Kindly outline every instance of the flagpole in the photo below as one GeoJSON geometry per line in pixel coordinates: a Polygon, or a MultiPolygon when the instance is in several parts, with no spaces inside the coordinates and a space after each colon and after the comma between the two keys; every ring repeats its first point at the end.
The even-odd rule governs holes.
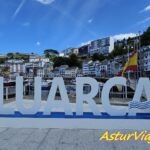
{"type": "MultiPolygon", "coordinates": [[[[139,45],[139,50],[138,48],[139,55],[139,59],[141,62],[141,50],[140,52],[141,44],[141,32],[139,30],[139,40],[138,38],[139,42],[138,41],[139,45]]],[[[139,72],[140,70],[140,78],[142,75],[141,68],[141,64],[139,70],[140,68],[139,72]]]]}
{"type": "MultiPolygon", "coordinates": [[[[129,60],[129,45],[127,45],[128,51],[128,62],[129,60]]],[[[128,79],[130,79],[130,72],[128,70],[128,79]]]]}
{"type": "Polygon", "coordinates": [[[139,48],[138,43],[140,42],[137,42],[138,37],[138,33],[136,36],[136,41],[135,45],[137,45],[135,47],[137,51],[137,81],[139,77],[139,66],[138,61],[139,63],[138,59],[139,61],[139,50],[138,46],[139,48]]]}

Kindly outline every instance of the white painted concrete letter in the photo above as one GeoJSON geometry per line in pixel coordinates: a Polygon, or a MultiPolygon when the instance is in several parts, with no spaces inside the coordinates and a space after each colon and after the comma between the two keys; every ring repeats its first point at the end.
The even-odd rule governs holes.
{"type": "Polygon", "coordinates": [[[65,112],[66,115],[73,115],[69,101],[69,100],[66,89],[64,83],[63,78],[61,77],[57,77],[59,78],[54,78],[52,84],[52,85],[48,98],[45,109],[44,114],[49,115],[51,113],[52,109],[57,108],[63,108],[65,112]],[[55,100],[55,96],[57,91],[57,87],[59,89],[60,95],[62,99],[63,100],[55,100]]]}
{"type": "Polygon", "coordinates": [[[148,101],[149,100],[150,102],[150,80],[147,78],[140,78],[138,82],[134,96],[133,101],[140,102],[140,100],[142,96],[143,90],[145,93],[148,101]]]}
{"type": "Polygon", "coordinates": [[[23,95],[23,77],[17,77],[16,80],[16,99],[17,107],[20,113],[21,112],[23,114],[35,114],[39,111],[41,104],[41,77],[37,77],[35,78],[34,91],[34,97],[33,106],[29,108],[24,107],[23,100],[24,102],[23,95]]]}
{"type": "Polygon", "coordinates": [[[76,83],[77,87],[76,92],[76,111],[77,115],[83,115],[83,103],[84,101],[88,102],[89,106],[94,114],[95,115],[99,115],[101,114],[96,105],[96,104],[93,99],[97,94],[98,92],[98,86],[99,86],[97,81],[95,79],[88,77],[78,77],[80,78],[76,78],[76,83]],[[85,84],[86,84],[90,85],[91,89],[90,93],[86,94],[83,93],[83,88],[85,84]]]}
{"type": "Polygon", "coordinates": [[[102,93],[102,98],[101,96],[102,100],[102,103],[105,110],[109,115],[114,116],[122,116],[126,115],[127,109],[116,109],[111,106],[109,98],[109,94],[112,87],[116,85],[121,85],[126,86],[126,79],[122,77],[115,77],[113,78],[112,78],[106,82],[103,88],[102,93]]]}
{"type": "Polygon", "coordinates": [[[3,90],[3,77],[0,77],[0,114],[14,114],[14,112],[13,108],[5,108],[3,105],[3,95],[4,97],[3,90]]]}

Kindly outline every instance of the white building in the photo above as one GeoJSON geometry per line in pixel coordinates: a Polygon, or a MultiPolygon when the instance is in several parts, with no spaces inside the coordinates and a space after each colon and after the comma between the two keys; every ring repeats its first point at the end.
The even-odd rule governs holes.
{"type": "Polygon", "coordinates": [[[36,73],[35,71],[36,76],[43,77],[48,77],[50,73],[53,69],[53,63],[51,62],[46,62],[48,63],[43,62],[39,62],[37,68],[35,68],[36,73]]]}
{"type": "Polygon", "coordinates": [[[90,62],[89,65],[89,75],[92,76],[98,76],[98,70],[100,63],[99,61],[93,61],[95,62],[90,62]]]}
{"type": "Polygon", "coordinates": [[[88,75],[89,73],[89,63],[90,62],[86,61],[84,63],[83,61],[82,68],[82,72],[84,76],[88,75]]]}
{"type": "Polygon", "coordinates": [[[64,57],[65,55],[65,53],[64,52],[60,52],[59,55],[59,57],[64,57]]]}
{"type": "Polygon", "coordinates": [[[18,74],[19,75],[25,73],[25,64],[23,60],[10,59],[5,62],[6,66],[8,66],[11,74],[18,74]]]}
{"type": "Polygon", "coordinates": [[[67,68],[65,71],[65,77],[69,77],[67,78],[72,77],[70,78],[75,77],[76,77],[78,72],[78,67],[70,67],[72,68],[67,68]]]}
{"type": "Polygon", "coordinates": [[[29,62],[31,63],[42,62],[46,62],[44,63],[50,62],[49,58],[42,57],[37,55],[30,55],[29,58],[29,62]]]}
{"type": "Polygon", "coordinates": [[[107,54],[112,51],[114,48],[114,41],[112,37],[108,37],[106,38],[95,40],[90,43],[88,52],[90,56],[92,56],[96,53],[105,55],[109,55],[107,54]]]}
{"type": "Polygon", "coordinates": [[[145,48],[143,52],[144,62],[143,60],[144,64],[144,71],[146,72],[150,71],[150,46],[149,46],[145,47],[145,48]]]}
{"type": "Polygon", "coordinates": [[[64,77],[65,75],[66,68],[67,69],[70,67],[67,65],[62,65],[58,67],[57,67],[51,72],[49,76],[52,77],[64,77]]]}
{"type": "Polygon", "coordinates": [[[122,64],[120,64],[120,63],[113,60],[109,60],[108,62],[107,69],[108,76],[111,77],[116,76],[121,72],[122,68],[122,64]]]}
{"type": "Polygon", "coordinates": [[[100,62],[98,61],[92,62],[94,61],[88,61],[90,62],[87,61],[85,62],[83,62],[82,69],[83,75],[86,76],[99,76],[100,72],[99,74],[100,68],[100,62]]]}
{"type": "Polygon", "coordinates": [[[52,62],[47,62],[49,63],[45,63],[44,67],[43,65],[44,75],[45,77],[49,77],[49,74],[52,72],[54,63],[52,62]]]}
{"type": "Polygon", "coordinates": [[[72,54],[78,55],[79,53],[79,49],[77,48],[73,48],[72,50],[72,54]]]}
{"type": "Polygon", "coordinates": [[[69,67],[68,65],[60,65],[62,66],[58,67],[60,76],[64,76],[65,74],[66,69],[70,68],[69,67]]]}
{"type": "Polygon", "coordinates": [[[101,77],[105,77],[109,74],[107,73],[108,69],[108,62],[109,61],[105,60],[101,62],[97,61],[92,62],[94,61],[84,62],[83,65],[83,69],[82,67],[83,75],[86,76],[92,76],[101,77]]]}
{"type": "Polygon", "coordinates": [[[38,62],[26,63],[25,67],[26,69],[26,76],[31,77],[37,76],[42,77],[48,77],[50,72],[53,70],[53,63],[51,62],[44,62],[40,61],[38,62]]]}
{"type": "Polygon", "coordinates": [[[77,76],[78,74],[78,67],[70,67],[67,65],[63,65],[59,67],[57,67],[52,71],[50,72],[49,77],[61,77],[72,78],[77,76]]]}
{"type": "Polygon", "coordinates": [[[99,76],[102,77],[107,77],[108,75],[108,62],[109,61],[105,60],[101,62],[99,66],[99,76]]]}
{"type": "Polygon", "coordinates": [[[59,56],[66,57],[68,57],[72,54],[78,55],[79,51],[78,48],[68,48],[66,49],[59,54],[59,56]]]}

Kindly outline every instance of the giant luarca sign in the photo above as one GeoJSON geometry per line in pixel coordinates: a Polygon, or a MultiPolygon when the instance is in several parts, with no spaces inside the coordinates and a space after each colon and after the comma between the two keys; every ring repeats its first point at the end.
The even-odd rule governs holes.
{"type": "MultiPolygon", "coordinates": [[[[88,104],[90,109],[93,114],[93,116],[101,116],[102,114],[101,110],[99,108],[93,99],[97,95],[99,87],[99,86],[98,82],[94,79],[89,77],[80,77],[76,78],[76,112],[73,112],[71,105],[69,102],[69,100],[63,79],[64,78],[58,77],[60,78],[54,78],[52,82],[52,84],[46,104],[43,111],[43,115],[51,115],[53,109],[56,108],[63,108],[64,112],[67,117],[67,115],[71,116],[75,113],[76,116],[82,116],[84,112],[83,105],[83,104],[85,100],[88,104]],[[91,86],[91,90],[88,94],[84,94],[83,89],[83,88],[85,84],[89,84],[91,86]],[[61,100],[55,100],[55,96],[56,94],[58,88],[60,92],[61,100]]],[[[130,113],[129,111],[131,108],[135,108],[144,109],[149,108],[150,104],[150,82],[148,78],[140,78],[137,85],[135,93],[133,99],[129,104],[128,107],[123,107],[123,108],[119,106],[115,107],[113,107],[110,103],[109,93],[113,86],[118,85],[126,86],[126,82],[127,82],[126,78],[120,77],[116,77],[109,79],[104,85],[102,91],[101,99],[102,101],[102,105],[106,113],[110,116],[124,116],[129,115],[133,116],[137,114],[135,111],[130,113]],[[143,91],[144,90],[147,97],[147,101],[142,103],[141,100],[140,101],[143,91]]],[[[22,114],[26,115],[31,114],[33,115],[40,111],[41,103],[41,78],[39,77],[35,77],[34,94],[34,102],[31,107],[27,108],[24,106],[23,91],[23,77],[17,77],[16,82],[16,98],[17,110],[22,114]]],[[[1,76],[0,81],[0,115],[14,114],[15,112],[14,108],[8,107],[4,107],[3,100],[3,79],[1,76]]]]}

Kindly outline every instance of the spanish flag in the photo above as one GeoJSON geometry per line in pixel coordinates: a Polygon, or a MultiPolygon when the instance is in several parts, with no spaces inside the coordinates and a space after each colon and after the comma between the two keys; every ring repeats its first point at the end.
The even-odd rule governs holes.
{"type": "Polygon", "coordinates": [[[138,70],[138,55],[137,51],[138,50],[134,51],[129,59],[126,63],[124,67],[122,72],[122,76],[123,76],[125,72],[131,70],[129,71],[134,71],[138,70]]]}

